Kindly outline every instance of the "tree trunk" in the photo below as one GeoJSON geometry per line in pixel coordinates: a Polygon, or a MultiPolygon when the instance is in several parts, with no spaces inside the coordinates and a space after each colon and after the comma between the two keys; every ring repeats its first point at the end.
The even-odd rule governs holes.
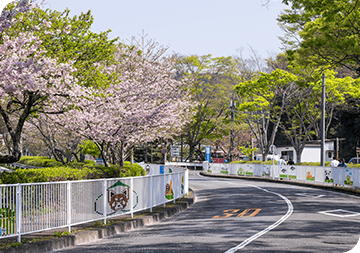
{"type": "Polygon", "coordinates": [[[302,150],[296,150],[297,160],[296,158],[296,163],[301,163],[301,160],[302,150]]]}
{"type": "Polygon", "coordinates": [[[84,153],[80,153],[80,162],[83,163],[85,162],[85,154],[84,153]]]}
{"type": "Polygon", "coordinates": [[[195,149],[196,144],[195,146],[192,142],[190,146],[189,144],[189,162],[193,162],[193,158],[195,149]]]}

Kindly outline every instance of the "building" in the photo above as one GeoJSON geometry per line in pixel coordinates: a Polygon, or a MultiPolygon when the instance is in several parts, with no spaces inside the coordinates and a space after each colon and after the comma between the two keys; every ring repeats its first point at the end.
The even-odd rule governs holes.
{"type": "MultiPolygon", "coordinates": [[[[306,143],[302,153],[301,156],[301,162],[320,162],[321,158],[321,141],[313,141],[306,143]]],[[[287,161],[291,158],[296,162],[297,158],[295,149],[291,146],[277,146],[276,149],[276,155],[283,157],[283,159],[287,161]]],[[[336,156],[335,147],[335,143],[336,142],[328,140],[330,141],[325,141],[325,162],[327,161],[331,161],[334,156],[336,156]]]]}

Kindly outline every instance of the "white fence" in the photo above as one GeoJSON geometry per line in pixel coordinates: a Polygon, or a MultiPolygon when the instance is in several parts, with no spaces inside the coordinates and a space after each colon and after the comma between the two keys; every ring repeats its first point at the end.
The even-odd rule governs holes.
{"type": "MultiPolygon", "coordinates": [[[[140,165],[145,171],[147,176],[148,175],[158,175],[184,171],[184,168],[178,167],[181,165],[167,165],[149,164],[140,163],[137,165],[140,165]]],[[[202,166],[202,164],[199,165],[202,166]]]]}
{"type": "Polygon", "coordinates": [[[68,227],[70,232],[71,226],[75,225],[99,220],[103,220],[106,224],[106,219],[112,217],[127,214],[132,214],[149,208],[152,212],[152,207],[157,206],[184,196],[188,191],[188,171],[183,169],[176,169],[177,171],[167,169],[163,174],[156,174],[139,177],[76,181],[7,185],[0,185],[0,238],[5,238],[17,236],[19,242],[22,235],[53,229],[68,227]]]}
{"type": "Polygon", "coordinates": [[[342,186],[360,187],[360,168],[354,168],[331,167],[311,166],[283,165],[273,165],[251,164],[220,164],[203,162],[203,170],[209,173],[235,175],[249,177],[262,177],[274,179],[280,179],[298,181],[309,183],[321,183],[323,184],[330,183],[342,186]]]}

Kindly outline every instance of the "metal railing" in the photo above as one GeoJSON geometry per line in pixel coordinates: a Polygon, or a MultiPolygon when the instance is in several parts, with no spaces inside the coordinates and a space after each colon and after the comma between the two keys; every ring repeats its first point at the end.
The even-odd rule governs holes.
{"type": "Polygon", "coordinates": [[[184,196],[188,191],[188,170],[179,170],[175,172],[167,170],[164,174],[125,178],[117,178],[93,180],[39,183],[8,185],[0,185],[0,238],[17,237],[19,242],[21,241],[21,236],[32,233],[54,229],[67,227],[71,232],[71,226],[94,221],[103,220],[105,224],[108,218],[121,215],[130,214],[132,218],[134,213],[147,209],[151,211],[153,207],[175,200],[184,196]]]}
{"type": "Polygon", "coordinates": [[[249,177],[262,177],[274,179],[298,181],[308,183],[330,184],[353,188],[360,187],[360,169],[358,168],[329,167],[321,166],[309,166],[287,165],[274,165],[252,164],[216,164],[214,163],[210,164],[204,161],[203,166],[203,170],[209,173],[235,175],[249,177]]]}

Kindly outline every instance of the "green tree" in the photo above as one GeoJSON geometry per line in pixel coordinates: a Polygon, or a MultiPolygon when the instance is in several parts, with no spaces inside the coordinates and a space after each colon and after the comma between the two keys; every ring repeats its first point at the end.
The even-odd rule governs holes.
{"type": "Polygon", "coordinates": [[[81,149],[81,151],[82,153],[91,155],[95,157],[101,156],[100,155],[101,153],[99,149],[94,142],[93,142],[89,140],[85,140],[79,145],[81,149]]]}
{"type": "Polygon", "coordinates": [[[176,56],[178,60],[178,78],[182,79],[186,79],[191,83],[192,99],[196,105],[193,111],[193,115],[191,123],[187,124],[184,130],[184,136],[186,136],[186,142],[189,146],[189,154],[188,159],[192,162],[195,154],[202,155],[199,146],[202,141],[206,139],[211,140],[215,140],[223,136],[226,132],[222,130],[220,126],[224,123],[225,112],[228,107],[232,90],[227,74],[233,67],[233,62],[231,57],[223,57],[213,58],[209,55],[200,56],[192,55],[190,56],[176,56]]]}
{"type": "Polygon", "coordinates": [[[360,49],[359,45],[360,41],[360,7],[358,1],[348,0],[316,0],[312,1],[302,0],[283,0],[284,4],[291,5],[291,9],[286,10],[278,19],[282,28],[286,31],[286,35],[283,39],[284,44],[287,49],[290,49],[289,54],[293,59],[296,59],[304,65],[311,64],[322,65],[341,66],[352,71],[358,76],[360,75],[360,49]]]}
{"type": "Polygon", "coordinates": [[[257,141],[257,144],[265,161],[271,145],[273,145],[285,108],[292,99],[294,95],[295,83],[297,79],[295,75],[281,69],[277,69],[270,73],[260,73],[260,75],[257,79],[240,83],[234,88],[242,100],[238,107],[239,110],[244,112],[244,120],[249,126],[257,141]],[[271,128],[271,123],[274,123],[273,127],[271,128]]]}

